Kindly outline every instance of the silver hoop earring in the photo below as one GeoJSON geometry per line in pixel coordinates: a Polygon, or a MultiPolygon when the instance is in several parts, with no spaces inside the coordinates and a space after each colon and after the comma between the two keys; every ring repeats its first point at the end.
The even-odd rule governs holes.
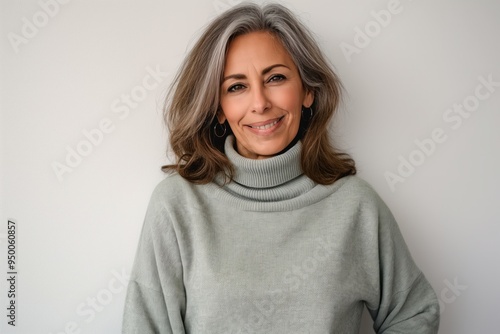
{"type": "Polygon", "coordinates": [[[214,127],[214,133],[216,137],[221,138],[226,134],[226,127],[225,123],[217,123],[214,127]],[[220,126],[222,129],[222,134],[218,134],[217,130],[217,126],[220,126]]]}

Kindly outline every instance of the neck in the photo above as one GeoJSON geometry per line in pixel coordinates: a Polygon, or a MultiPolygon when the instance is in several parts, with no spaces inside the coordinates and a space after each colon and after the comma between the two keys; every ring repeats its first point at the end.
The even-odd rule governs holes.
{"type": "Polygon", "coordinates": [[[233,165],[235,170],[234,181],[247,187],[258,188],[264,188],[273,187],[287,182],[303,174],[300,161],[300,157],[302,146],[298,138],[293,140],[291,144],[277,155],[264,159],[259,160],[246,158],[240,155],[234,148],[235,137],[231,135],[226,139],[225,146],[225,153],[233,165]]]}

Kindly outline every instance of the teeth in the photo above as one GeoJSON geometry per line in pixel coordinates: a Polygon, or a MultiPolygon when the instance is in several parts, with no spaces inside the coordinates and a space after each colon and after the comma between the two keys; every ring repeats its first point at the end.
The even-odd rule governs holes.
{"type": "Polygon", "coordinates": [[[277,120],[269,124],[260,126],[250,126],[253,128],[263,130],[268,129],[277,124],[279,120],[277,120]]]}

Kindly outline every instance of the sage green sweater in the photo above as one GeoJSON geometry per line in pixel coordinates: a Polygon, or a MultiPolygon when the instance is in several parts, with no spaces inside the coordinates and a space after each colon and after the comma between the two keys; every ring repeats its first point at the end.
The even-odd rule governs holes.
{"type": "Polygon", "coordinates": [[[406,334],[437,333],[439,322],[439,306],[435,293],[413,260],[391,213],[382,200],[366,182],[355,176],[345,177],[328,186],[317,184],[303,174],[300,165],[301,142],[281,155],[262,160],[245,159],[233,149],[234,137],[228,137],[224,152],[237,169],[234,181],[222,187],[222,178],[206,185],[194,185],[176,174],[168,176],[154,190],[146,215],[128,288],[123,321],[123,334],[169,333],[214,334],[273,333],[358,334],[363,309],[366,305],[374,321],[374,328],[377,333],[402,333],[406,334]]]}

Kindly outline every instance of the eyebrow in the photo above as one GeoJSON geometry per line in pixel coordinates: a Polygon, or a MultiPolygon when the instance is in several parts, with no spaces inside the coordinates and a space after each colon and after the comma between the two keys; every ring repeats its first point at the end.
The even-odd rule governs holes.
{"type": "MultiPolygon", "coordinates": [[[[289,67],[283,64],[274,64],[263,69],[261,73],[264,75],[271,71],[273,69],[277,67],[284,67],[288,69],[290,69],[289,67]]],[[[224,77],[222,82],[224,82],[229,79],[234,78],[232,79],[237,79],[239,80],[244,79],[247,77],[243,74],[234,74],[224,77]]]]}

